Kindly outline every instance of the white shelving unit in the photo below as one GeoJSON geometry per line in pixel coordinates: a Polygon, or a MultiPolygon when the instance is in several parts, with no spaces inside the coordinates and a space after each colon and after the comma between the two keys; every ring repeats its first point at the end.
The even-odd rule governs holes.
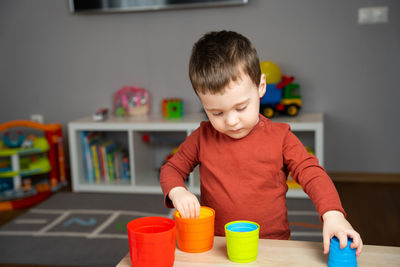
{"type": "MultiPolygon", "coordinates": [[[[199,126],[201,121],[205,120],[205,115],[200,113],[186,115],[179,119],[168,119],[155,115],[124,118],[110,117],[106,121],[96,122],[90,116],[68,123],[72,185],[73,192],[92,192],[161,193],[159,182],[159,174],[156,165],[161,166],[161,161],[172,149],[175,145],[163,143],[157,145],[141,141],[144,133],[169,138],[183,139],[199,126]],[[81,139],[80,135],[81,131],[94,132],[100,132],[111,139],[115,138],[128,151],[130,170],[130,179],[111,183],[89,183],[85,176],[81,139]]],[[[273,119],[273,121],[288,123],[293,131],[304,144],[312,148],[319,159],[321,165],[323,165],[323,113],[301,113],[296,117],[292,118],[284,117],[273,119]]],[[[190,175],[187,184],[188,189],[194,193],[200,193],[200,180],[197,168],[190,175]]],[[[301,189],[290,189],[287,197],[308,197],[301,189]]]]}

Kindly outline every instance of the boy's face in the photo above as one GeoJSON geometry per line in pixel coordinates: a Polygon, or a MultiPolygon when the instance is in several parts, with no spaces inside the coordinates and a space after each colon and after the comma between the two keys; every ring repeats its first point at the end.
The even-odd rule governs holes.
{"type": "Polygon", "coordinates": [[[258,122],[259,116],[259,111],[260,99],[264,94],[266,89],[265,74],[261,76],[260,84],[257,86],[253,83],[248,75],[242,73],[241,77],[227,86],[222,94],[198,94],[207,115],[211,123],[216,130],[235,139],[239,139],[248,135],[249,133],[258,122]]]}

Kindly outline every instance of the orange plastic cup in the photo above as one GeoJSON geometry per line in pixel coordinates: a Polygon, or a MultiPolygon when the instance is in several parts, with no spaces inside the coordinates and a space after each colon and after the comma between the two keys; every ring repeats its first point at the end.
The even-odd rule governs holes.
{"type": "Polygon", "coordinates": [[[131,263],[133,267],[172,267],[175,259],[175,238],[176,224],[172,219],[163,217],[143,217],[132,221],[127,224],[130,252],[131,263]]]}
{"type": "Polygon", "coordinates": [[[174,215],[177,229],[176,236],[177,234],[177,242],[178,248],[182,251],[192,253],[197,253],[204,252],[209,250],[213,247],[214,235],[214,231],[215,211],[211,208],[203,206],[200,209],[200,214],[199,218],[195,219],[186,219],[182,218],[179,212],[175,211],[174,215]]]}

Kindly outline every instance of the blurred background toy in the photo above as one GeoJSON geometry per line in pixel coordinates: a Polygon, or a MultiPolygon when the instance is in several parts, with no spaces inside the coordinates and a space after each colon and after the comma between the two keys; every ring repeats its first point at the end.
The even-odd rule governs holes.
{"type": "Polygon", "coordinates": [[[52,191],[56,191],[66,184],[65,166],[64,159],[64,145],[62,135],[62,129],[60,124],[45,124],[29,121],[12,121],[0,125],[0,133],[3,132],[3,137],[0,142],[0,211],[9,209],[20,208],[25,208],[37,203],[50,195],[52,191]],[[11,131],[15,129],[18,129],[17,133],[13,135],[11,131]],[[26,136],[19,128],[24,128],[24,132],[29,133],[26,136]]]}
{"type": "Polygon", "coordinates": [[[185,140],[186,136],[187,135],[177,136],[172,133],[162,132],[151,132],[147,133],[142,133],[142,140],[146,145],[153,146],[157,146],[157,150],[154,154],[154,169],[158,171],[160,170],[161,166],[177,152],[181,143],[185,140]]]}
{"type": "Polygon", "coordinates": [[[179,118],[183,117],[183,101],[180,99],[164,99],[162,102],[162,109],[163,117],[166,118],[179,118]]]}
{"type": "Polygon", "coordinates": [[[34,136],[36,135],[31,134],[27,137],[26,137],[21,145],[22,148],[30,148],[34,147],[34,141],[36,137],[34,136]]]}
{"type": "Polygon", "coordinates": [[[106,108],[102,108],[98,110],[97,110],[95,114],[93,116],[93,120],[98,121],[102,121],[106,119],[108,114],[108,109],[106,108]]]}
{"type": "Polygon", "coordinates": [[[18,131],[17,134],[17,138],[15,139],[12,138],[14,137],[10,137],[10,132],[6,132],[3,137],[3,144],[8,147],[11,148],[17,148],[21,146],[25,138],[21,131],[18,131]]]}
{"type": "Polygon", "coordinates": [[[178,146],[183,142],[185,138],[181,138],[172,136],[165,134],[159,133],[161,134],[153,133],[146,133],[142,134],[142,141],[145,143],[153,145],[155,144],[162,145],[168,144],[169,145],[178,146]]]}
{"type": "Polygon", "coordinates": [[[296,116],[302,106],[302,102],[300,92],[300,87],[298,83],[293,83],[295,77],[282,75],[278,65],[273,62],[269,61],[262,61],[260,64],[261,72],[266,75],[266,83],[267,81],[266,92],[260,102],[260,113],[261,113],[268,118],[272,118],[277,112],[291,116],[296,116]]]}
{"type": "Polygon", "coordinates": [[[150,98],[149,93],[145,89],[132,86],[125,86],[120,89],[114,94],[113,105],[113,113],[117,116],[129,116],[144,115],[149,114],[150,110],[150,98]]]}

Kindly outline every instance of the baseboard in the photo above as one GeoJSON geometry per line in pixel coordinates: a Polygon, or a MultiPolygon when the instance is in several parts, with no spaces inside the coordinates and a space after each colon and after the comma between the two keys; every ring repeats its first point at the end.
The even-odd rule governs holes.
{"type": "Polygon", "coordinates": [[[328,172],[328,174],[334,182],[349,182],[372,183],[400,183],[400,174],[375,173],[369,173],[347,172],[328,172]]]}

